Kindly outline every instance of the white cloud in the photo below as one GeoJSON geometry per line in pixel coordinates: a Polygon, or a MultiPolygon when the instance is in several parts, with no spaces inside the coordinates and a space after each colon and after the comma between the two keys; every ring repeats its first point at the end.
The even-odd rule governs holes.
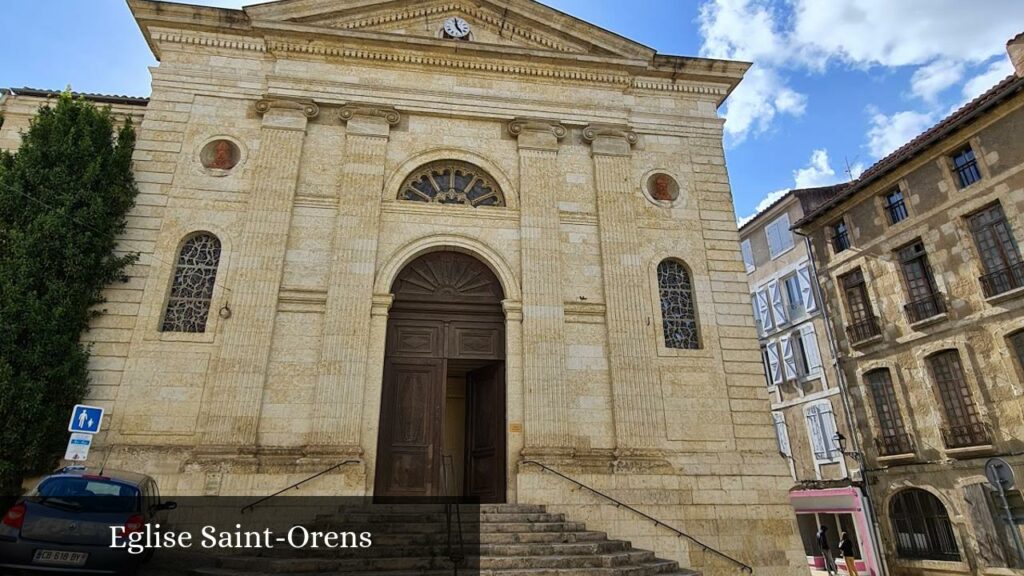
{"type": "MultiPolygon", "coordinates": [[[[976,3],[953,0],[706,0],[700,8],[699,21],[703,42],[700,53],[706,57],[755,61],[755,67],[725,105],[726,131],[734,144],[748,136],[766,132],[780,115],[800,116],[806,107],[808,98],[788,85],[787,72],[822,72],[831,64],[861,69],[908,66],[914,68],[909,91],[932,108],[940,94],[963,80],[966,70],[1005,52],[1005,41],[1016,34],[1024,17],[1024,2],[1017,0],[987,0],[982,10],[976,3]]],[[[965,92],[980,93],[978,87],[997,75],[990,70],[968,82],[965,92]]],[[[935,110],[914,113],[920,115],[934,114],[935,110]]]]}
{"type": "Polygon", "coordinates": [[[939,94],[957,83],[961,80],[965,72],[965,63],[943,59],[937,59],[929,64],[919,68],[915,71],[911,79],[911,90],[914,95],[930,103],[934,103],[939,94]]]}
{"type": "MultiPolygon", "coordinates": [[[[806,166],[793,171],[794,184],[792,189],[810,188],[832,185],[846,180],[846,176],[838,177],[835,170],[832,166],[827,149],[815,149],[812,153],[806,166]]],[[[769,193],[758,203],[752,214],[737,219],[737,226],[742,226],[782,197],[791,190],[791,187],[769,193]]],[[[856,178],[863,170],[863,164],[857,164],[851,167],[852,178],[856,178]]]]}
{"type": "Polygon", "coordinates": [[[962,90],[963,102],[970,101],[988,90],[1000,82],[1007,76],[1014,73],[1013,67],[1008,58],[1002,58],[993,62],[980,74],[972,78],[965,83],[962,90]]]}
{"type": "Polygon", "coordinates": [[[868,133],[868,148],[870,153],[877,158],[883,157],[905,144],[928,128],[936,122],[936,116],[931,113],[925,113],[909,110],[887,115],[877,110],[870,110],[871,115],[868,133]]]}
{"type": "Polygon", "coordinates": [[[810,188],[829,185],[836,181],[836,174],[834,169],[830,165],[828,153],[826,149],[818,149],[813,151],[811,157],[807,166],[794,171],[793,175],[796,188],[810,188]]]}

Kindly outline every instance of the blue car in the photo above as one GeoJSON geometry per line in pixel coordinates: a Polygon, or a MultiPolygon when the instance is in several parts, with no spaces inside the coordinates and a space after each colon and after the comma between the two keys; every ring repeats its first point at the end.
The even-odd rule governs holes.
{"type": "Polygon", "coordinates": [[[135,574],[139,567],[152,554],[151,550],[138,554],[129,554],[125,548],[112,547],[112,527],[121,527],[120,534],[144,530],[145,524],[165,522],[166,511],[176,508],[175,502],[161,502],[155,479],[142,474],[110,470],[96,470],[80,466],[62,468],[43,479],[36,488],[18,500],[0,519],[0,572],[68,574],[135,574]]]}

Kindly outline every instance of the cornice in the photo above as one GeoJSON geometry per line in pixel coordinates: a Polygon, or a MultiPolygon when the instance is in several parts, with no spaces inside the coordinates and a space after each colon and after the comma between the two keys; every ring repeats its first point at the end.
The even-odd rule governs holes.
{"type": "MultiPolygon", "coordinates": [[[[628,71],[594,71],[583,67],[545,66],[528,63],[518,63],[503,59],[484,59],[451,54],[432,54],[421,52],[400,52],[381,49],[287,41],[282,39],[235,38],[165,31],[156,31],[151,35],[154,42],[253,52],[261,54],[278,52],[347,59],[455,69],[515,76],[524,76],[586,83],[611,85],[619,88],[657,92],[684,93],[712,96],[719,102],[730,92],[732,80],[724,78],[706,83],[689,80],[661,80],[637,77],[628,71]]],[[[637,67],[637,63],[631,63],[617,59],[607,63],[613,66],[637,67]]],[[[556,65],[559,53],[553,53],[548,56],[556,65]]],[[[599,63],[601,58],[590,58],[587,63],[599,63]]],[[[570,54],[560,53],[574,59],[578,59],[570,54]]],[[[529,56],[531,51],[525,51],[524,55],[529,56]]]]}

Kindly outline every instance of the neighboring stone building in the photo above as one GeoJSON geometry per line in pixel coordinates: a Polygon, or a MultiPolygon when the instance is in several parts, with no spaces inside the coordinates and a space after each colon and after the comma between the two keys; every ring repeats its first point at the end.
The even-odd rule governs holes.
{"type": "Polygon", "coordinates": [[[785,461],[777,456],[739,249],[717,111],[749,64],[666,55],[529,0],[420,1],[286,0],[232,10],[128,0],[159,65],[152,69],[152,93],[140,128],[134,166],[141,191],[121,247],[142,253],[128,283],[108,289],[106,310],[85,337],[94,344],[90,400],[110,410],[95,453],[110,466],[146,471],[170,494],[268,494],[341,462],[355,460],[305,486],[305,493],[436,495],[448,489],[498,502],[538,503],[711,574],[736,572],[736,566],[625,509],[618,509],[525,461],[536,460],[637,507],[770,575],[802,573],[804,560],[786,492],[792,484],[785,461]]]}
{"type": "Polygon", "coordinates": [[[797,518],[802,541],[809,565],[819,569],[825,568],[815,537],[820,526],[828,526],[835,544],[844,530],[854,537],[861,570],[880,573],[870,526],[871,519],[864,504],[861,489],[851,483],[847,460],[833,441],[837,431],[850,438],[850,422],[830,341],[829,327],[822,313],[820,290],[805,238],[790,231],[790,226],[804,216],[797,194],[810,191],[798,190],[789,192],[740,227],[741,250],[746,270],[765,369],[765,375],[780,456],[786,459],[794,482],[789,496],[797,518]]]}
{"type": "Polygon", "coordinates": [[[813,238],[813,253],[839,343],[840,353],[870,472],[867,481],[877,508],[890,571],[894,574],[1007,574],[1007,566],[1019,566],[1009,528],[995,513],[997,505],[982,468],[989,457],[1000,455],[1024,472],[1024,377],[1024,268],[1018,244],[1024,237],[1024,72],[1021,55],[1023,38],[1019,36],[1008,45],[1016,73],[864,172],[847,187],[798,193],[807,215],[794,225],[813,238]]]}
{"type": "MultiPolygon", "coordinates": [[[[54,104],[61,92],[28,88],[0,88],[0,113],[3,119],[0,129],[0,150],[13,150],[20,146],[20,133],[29,128],[29,124],[41,105],[54,104]]],[[[82,97],[99,106],[109,106],[116,121],[131,118],[136,127],[141,123],[149,98],[81,93],[73,92],[74,98],[82,97]]]]}

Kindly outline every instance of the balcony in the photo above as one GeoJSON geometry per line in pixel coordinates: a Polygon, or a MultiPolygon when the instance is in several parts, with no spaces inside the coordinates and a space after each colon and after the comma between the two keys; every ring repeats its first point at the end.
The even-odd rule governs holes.
{"type": "Polygon", "coordinates": [[[850,248],[849,233],[844,231],[833,236],[831,240],[834,252],[838,254],[850,248]]]}
{"type": "Polygon", "coordinates": [[[992,434],[989,424],[982,422],[948,426],[941,429],[943,440],[948,451],[968,452],[974,452],[978,450],[990,449],[992,445],[992,434]]]}
{"type": "Polygon", "coordinates": [[[1024,287],[1024,262],[1019,262],[1015,264],[982,276],[979,279],[982,285],[986,298],[991,298],[1018,288],[1024,287]]]}
{"type": "Polygon", "coordinates": [[[862,321],[851,324],[846,327],[847,333],[852,344],[856,344],[864,342],[876,337],[881,336],[881,329],[877,317],[871,316],[862,321]]]}
{"type": "Polygon", "coordinates": [[[910,455],[914,454],[913,440],[910,434],[903,432],[890,435],[886,435],[875,438],[875,443],[880,457],[884,458],[910,455]]]}
{"type": "Polygon", "coordinates": [[[926,296],[910,302],[905,305],[904,308],[910,323],[915,324],[923,321],[947,313],[944,296],[939,293],[933,293],[926,296]]]}

